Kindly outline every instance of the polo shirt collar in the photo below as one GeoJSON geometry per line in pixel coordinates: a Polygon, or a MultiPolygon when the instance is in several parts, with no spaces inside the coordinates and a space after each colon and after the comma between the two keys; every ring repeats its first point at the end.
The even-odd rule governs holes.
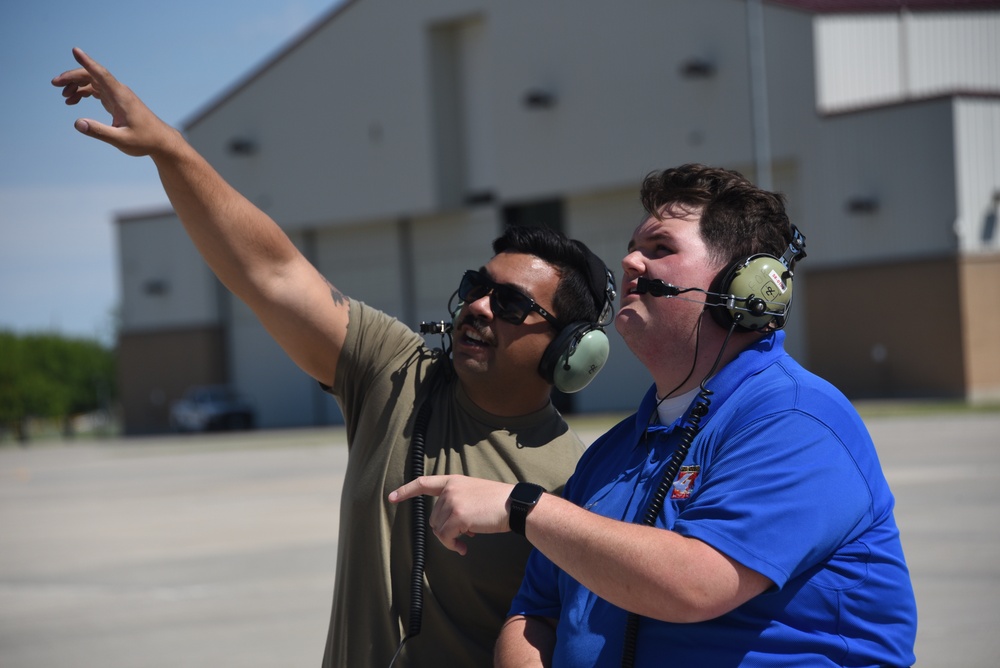
{"type": "MultiPolygon", "coordinates": [[[[759,372],[772,364],[785,354],[783,345],[786,336],[784,331],[779,330],[769,334],[744,350],[705,384],[711,390],[709,411],[701,420],[702,425],[710,420],[716,408],[732,395],[748,377],[759,372]]],[[[652,418],[656,412],[657,397],[655,383],[646,392],[635,415],[634,435],[638,438],[646,431],[670,430],[688,418],[691,406],[677,421],[670,425],[661,425],[652,418]]],[[[696,396],[691,405],[700,399],[696,396]]]]}

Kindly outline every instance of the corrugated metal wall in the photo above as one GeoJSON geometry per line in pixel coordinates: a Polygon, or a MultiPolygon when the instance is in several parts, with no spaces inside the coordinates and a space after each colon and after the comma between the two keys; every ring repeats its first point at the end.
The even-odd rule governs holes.
{"type": "Polygon", "coordinates": [[[822,113],[830,113],[892,102],[959,92],[1000,93],[1000,11],[819,15],[814,24],[816,44],[817,106],[822,113]]]}

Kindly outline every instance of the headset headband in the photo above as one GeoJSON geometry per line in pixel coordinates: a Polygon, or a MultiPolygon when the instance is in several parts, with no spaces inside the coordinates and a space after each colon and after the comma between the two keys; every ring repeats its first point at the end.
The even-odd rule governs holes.
{"type": "Polygon", "coordinates": [[[616,294],[616,285],[613,273],[608,269],[604,262],[585,245],[581,242],[574,240],[575,244],[583,251],[587,264],[587,283],[597,308],[598,315],[596,322],[602,327],[607,326],[611,321],[610,315],[613,311],[616,294]]]}
{"type": "Polygon", "coordinates": [[[805,244],[805,237],[796,226],[792,224],[792,238],[788,247],[779,259],[784,266],[790,270],[794,267],[795,262],[806,257],[805,244]]]}

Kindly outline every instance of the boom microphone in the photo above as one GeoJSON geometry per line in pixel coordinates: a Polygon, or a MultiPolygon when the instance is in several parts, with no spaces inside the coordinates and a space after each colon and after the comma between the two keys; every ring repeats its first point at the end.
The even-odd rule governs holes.
{"type": "Polygon", "coordinates": [[[771,302],[755,296],[741,297],[733,294],[713,292],[699,288],[681,288],[665,282],[660,279],[648,279],[644,277],[637,277],[634,292],[638,294],[648,294],[654,297],[675,297],[688,292],[699,292],[718,300],[706,302],[706,306],[722,307],[737,311],[745,312],[757,317],[765,316],[784,316],[786,307],[778,302],[771,302]],[[772,303],[776,305],[775,310],[770,310],[772,303]]]}
{"type": "Polygon", "coordinates": [[[420,322],[419,330],[421,334],[446,334],[451,333],[453,327],[451,323],[443,321],[427,322],[420,322]]]}
{"type": "Polygon", "coordinates": [[[677,296],[682,291],[675,286],[658,279],[651,280],[644,277],[639,277],[636,282],[635,293],[640,294],[649,294],[655,297],[668,296],[666,297],[677,296]]]}

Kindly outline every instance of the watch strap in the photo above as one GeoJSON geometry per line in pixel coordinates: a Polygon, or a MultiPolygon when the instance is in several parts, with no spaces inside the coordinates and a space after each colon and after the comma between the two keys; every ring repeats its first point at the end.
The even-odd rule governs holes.
{"type": "Polygon", "coordinates": [[[524,536],[525,532],[527,515],[535,506],[545,491],[543,487],[533,483],[521,482],[516,484],[510,495],[509,525],[512,532],[524,536]]]}

